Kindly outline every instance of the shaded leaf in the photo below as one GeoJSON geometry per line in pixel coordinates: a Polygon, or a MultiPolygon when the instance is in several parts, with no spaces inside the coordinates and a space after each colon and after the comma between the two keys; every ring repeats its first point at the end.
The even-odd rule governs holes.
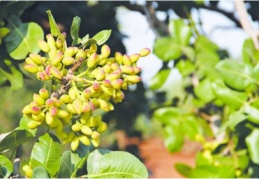
{"type": "Polygon", "coordinates": [[[45,168],[42,166],[37,166],[39,167],[35,167],[33,170],[33,178],[49,178],[49,175],[45,168]]]}
{"type": "Polygon", "coordinates": [[[154,46],[154,51],[153,49],[154,54],[160,58],[161,60],[166,61],[174,60],[179,58],[180,56],[181,58],[182,52],[180,46],[180,45],[175,42],[173,38],[165,37],[164,37],[156,40],[154,46]]]}
{"type": "Polygon", "coordinates": [[[225,83],[231,87],[238,90],[243,90],[250,85],[250,84],[253,80],[254,73],[253,69],[250,65],[238,62],[239,61],[233,60],[227,60],[229,59],[221,61],[216,65],[216,69],[217,69],[224,80],[225,83]]]}
{"type": "Polygon", "coordinates": [[[189,139],[194,140],[195,140],[196,135],[198,134],[202,134],[202,131],[200,126],[199,125],[197,118],[196,118],[193,116],[188,116],[183,118],[185,119],[181,121],[181,130],[184,131],[185,135],[187,135],[189,139]]]}
{"type": "Polygon", "coordinates": [[[259,109],[258,109],[254,107],[249,105],[245,105],[244,109],[243,109],[245,114],[247,114],[247,116],[246,116],[248,120],[257,124],[259,124],[259,109]]]}
{"type": "Polygon", "coordinates": [[[50,177],[52,177],[56,174],[60,167],[61,146],[61,145],[54,136],[51,136],[47,133],[45,134],[39,138],[39,140],[34,146],[32,150],[31,157],[31,165],[35,167],[37,166],[41,166],[45,168],[50,175],[50,177]]]}
{"type": "Polygon", "coordinates": [[[0,11],[0,19],[2,19],[10,17],[10,16],[15,14],[19,15],[19,13],[25,9],[30,6],[35,2],[32,1],[8,1],[10,2],[6,2],[6,4],[3,4],[3,2],[1,2],[0,11]]]}
{"type": "Polygon", "coordinates": [[[180,114],[180,110],[179,108],[171,107],[164,107],[159,109],[158,109],[154,111],[153,116],[154,118],[158,120],[164,124],[169,125],[172,123],[173,119],[177,118],[179,117],[181,113],[180,114]]]}
{"type": "Polygon", "coordinates": [[[96,40],[97,44],[100,45],[104,44],[109,38],[111,34],[112,31],[110,30],[103,30],[99,32],[95,35],[93,35],[95,36],[91,38],[95,40],[96,40]]]}
{"type": "Polygon", "coordinates": [[[155,90],[156,90],[163,86],[163,85],[166,81],[171,72],[171,69],[162,69],[164,70],[160,70],[154,77],[153,76],[149,83],[149,85],[150,89],[155,90]]]}
{"type": "Polygon", "coordinates": [[[81,18],[77,16],[75,18],[74,16],[72,23],[70,31],[71,36],[73,40],[72,45],[78,45],[80,43],[81,39],[79,37],[79,31],[81,22],[81,18]]]}
{"type": "Polygon", "coordinates": [[[146,168],[144,164],[139,161],[136,157],[131,154],[127,152],[121,151],[112,151],[100,149],[94,150],[96,151],[91,152],[87,160],[87,169],[88,173],[87,177],[90,178],[148,178],[148,173],[146,168]]]}
{"type": "Polygon", "coordinates": [[[20,120],[19,127],[15,129],[20,129],[29,131],[33,136],[35,136],[37,131],[37,127],[36,129],[30,129],[27,124],[28,124],[28,122],[32,119],[27,118],[29,117],[23,116],[20,120]]]}
{"type": "Polygon", "coordinates": [[[185,76],[189,75],[195,71],[195,67],[193,63],[188,60],[180,60],[175,66],[183,76],[185,76]]]}
{"type": "Polygon", "coordinates": [[[1,68],[0,69],[0,73],[10,81],[11,85],[11,90],[16,90],[21,88],[22,86],[23,88],[23,76],[21,72],[17,69],[13,65],[11,61],[6,59],[5,61],[4,59],[4,62],[9,69],[10,69],[11,73],[10,73],[6,71],[1,68]]]}
{"type": "Polygon", "coordinates": [[[236,109],[241,107],[246,101],[248,96],[244,93],[235,91],[230,89],[226,86],[222,80],[216,80],[216,81],[212,83],[212,88],[215,95],[215,96],[226,104],[236,109]]]}
{"type": "Polygon", "coordinates": [[[34,138],[33,137],[33,136],[29,131],[25,130],[18,130],[20,129],[10,132],[0,143],[0,152],[10,148],[12,148],[12,149],[19,146],[20,145],[34,138]]]}
{"type": "Polygon", "coordinates": [[[60,168],[57,175],[57,178],[70,178],[72,171],[71,153],[71,151],[67,151],[65,152],[64,152],[60,160],[61,160],[60,168]]]}
{"type": "Polygon", "coordinates": [[[246,143],[250,157],[253,162],[257,164],[259,164],[259,154],[258,150],[259,146],[259,129],[254,129],[249,136],[246,137],[246,143]]]}
{"type": "Polygon", "coordinates": [[[5,156],[4,155],[0,155],[0,177],[3,178],[7,178],[12,174],[13,170],[13,165],[11,161],[5,156]]]}
{"type": "Polygon", "coordinates": [[[219,133],[220,133],[226,130],[226,128],[230,128],[233,132],[236,126],[237,125],[243,121],[246,120],[247,116],[242,113],[244,112],[239,111],[235,111],[237,112],[233,112],[232,115],[231,113],[227,121],[221,125],[220,130],[219,128],[219,133]]]}
{"type": "Polygon", "coordinates": [[[37,24],[32,22],[30,23],[23,23],[18,26],[17,21],[14,17],[8,19],[8,23],[10,24],[11,28],[11,29],[10,33],[6,36],[5,40],[6,44],[6,48],[9,54],[13,59],[20,60],[25,59],[28,54],[29,53],[34,52],[32,53],[37,53],[41,50],[40,49],[37,44],[38,40],[42,40],[44,38],[44,34],[42,28],[37,24]]]}

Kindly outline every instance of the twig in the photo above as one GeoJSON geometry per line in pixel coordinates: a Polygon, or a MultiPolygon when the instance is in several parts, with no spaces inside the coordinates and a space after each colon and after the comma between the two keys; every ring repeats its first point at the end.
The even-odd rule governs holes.
{"type": "Polygon", "coordinates": [[[258,30],[253,28],[250,21],[249,22],[248,16],[247,9],[246,11],[245,5],[243,1],[244,0],[235,0],[235,3],[236,7],[240,20],[241,24],[243,28],[248,34],[252,39],[254,43],[255,48],[259,50],[259,42],[258,40],[259,32],[258,30]]]}

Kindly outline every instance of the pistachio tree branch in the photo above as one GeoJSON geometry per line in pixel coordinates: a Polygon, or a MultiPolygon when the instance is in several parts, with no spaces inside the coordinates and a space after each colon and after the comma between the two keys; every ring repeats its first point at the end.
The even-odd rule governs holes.
{"type": "Polygon", "coordinates": [[[237,11],[239,16],[240,22],[243,28],[246,32],[250,36],[254,43],[255,48],[259,50],[259,40],[258,42],[259,31],[256,29],[252,27],[251,23],[248,18],[248,14],[243,0],[235,0],[235,3],[237,11]]]}

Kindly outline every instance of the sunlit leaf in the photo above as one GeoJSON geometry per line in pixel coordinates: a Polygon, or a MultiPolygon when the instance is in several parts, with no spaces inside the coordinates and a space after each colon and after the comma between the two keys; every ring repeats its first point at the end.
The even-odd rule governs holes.
{"type": "Polygon", "coordinates": [[[228,128],[229,128],[234,131],[234,130],[236,126],[237,125],[241,122],[245,120],[246,120],[247,116],[240,111],[235,111],[237,112],[232,113],[229,117],[227,121],[222,125],[221,126],[219,132],[223,132],[224,131],[228,128]]]}
{"type": "Polygon", "coordinates": [[[70,31],[71,36],[73,40],[72,45],[78,45],[80,43],[81,39],[79,37],[79,32],[81,20],[81,18],[77,16],[75,18],[74,16],[72,23],[70,31]]]}
{"type": "Polygon", "coordinates": [[[215,97],[215,96],[212,89],[210,80],[208,80],[207,78],[203,80],[199,83],[199,85],[194,87],[194,91],[196,96],[200,99],[207,103],[208,102],[212,101],[215,97]]]}
{"type": "Polygon", "coordinates": [[[188,60],[180,60],[175,66],[183,76],[185,76],[189,75],[195,71],[195,65],[191,62],[188,60]]]}
{"type": "Polygon", "coordinates": [[[173,38],[165,37],[164,37],[156,40],[154,46],[154,51],[153,51],[155,55],[159,57],[161,60],[166,61],[174,60],[179,58],[180,56],[181,58],[182,53],[180,45],[175,42],[173,38]]]}
{"type": "Polygon", "coordinates": [[[47,11],[46,11],[48,16],[50,27],[51,34],[57,37],[62,38],[61,32],[60,31],[57,25],[53,16],[52,15],[51,11],[49,10],[47,11]]]}
{"type": "Polygon", "coordinates": [[[16,21],[14,17],[12,17],[8,19],[8,23],[11,25],[11,29],[10,33],[6,36],[5,40],[6,44],[6,48],[9,54],[12,58],[17,60],[21,60],[25,59],[28,54],[29,53],[33,52],[34,53],[38,53],[40,50],[37,43],[38,41],[43,39],[44,35],[42,28],[37,24],[32,22],[30,23],[24,23],[17,26],[16,21]]]}
{"type": "Polygon", "coordinates": [[[0,155],[0,167],[1,165],[0,170],[1,170],[0,173],[0,177],[3,178],[10,178],[8,177],[12,174],[13,170],[13,164],[6,156],[2,155],[0,155]]]}
{"type": "Polygon", "coordinates": [[[215,95],[215,96],[226,104],[231,106],[232,107],[236,109],[241,107],[246,101],[247,97],[248,97],[246,93],[244,93],[232,90],[227,87],[222,80],[216,80],[216,81],[212,83],[212,88],[215,95]]]}
{"type": "Polygon", "coordinates": [[[90,153],[90,154],[87,160],[87,169],[88,173],[87,177],[90,178],[148,178],[148,173],[146,168],[144,164],[140,162],[141,161],[131,154],[127,152],[121,151],[112,151],[100,149],[98,149],[90,153]]]}
{"type": "Polygon", "coordinates": [[[21,130],[17,129],[9,133],[0,143],[0,152],[5,150],[8,149],[13,149],[26,142],[34,138],[33,137],[33,136],[29,131],[25,130],[21,130]]]}
{"type": "Polygon", "coordinates": [[[189,41],[192,34],[191,28],[187,25],[185,23],[182,19],[178,19],[176,20],[172,20],[170,21],[168,26],[170,35],[173,37],[175,42],[177,43],[185,46],[189,44],[189,41]]]}
{"type": "Polygon", "coordinates": [[[248,116],[246,116],[248,120],[257,124],[259,124],[259,109],[258,109],[255,107],[249,105],[245,105],[244,110],[243,108],[244,113],[248,116]]]}
{"type": "Polygon", "coordinates": [[[163,85],[166,81],[171,72],[171,69],[164,69],[160,70],[154,77],[153,76],[149,83],[150,90],[151,89],[156,90],[163,86],[163,85]]]}
{"type": "Polygon", "coordinates": [[[39,140],[34,146],[32,150],[31,157],[31,165],[35,167],[37,166],[41,166],[45,168],[50,175],[51,177],[55,175],[59,169],[60,167],[61,147],[61,145],[54,136],[51,136],[47,133],[45,134],[39,138],[39,140]]]}
{"type": "Polygon", "coordinates": [[[159,109],[158,109],[154,111],[153,116],[156,119],[163,123],[163,124],[170,125],[173,120],[174,119],[179,117],[181,113],[179,109],[180,108],[170,107],[164,107],[159,109]]]}
{"type": "Polygon", "coordinates": [[[196,51],[201,52],[216,52],[219,48],[218,46],[206,37],[204,36],[198,36],[197,40],[195,42],[195,47],[196,51]]]}
{"type": "Polygon", "coordinates": [[[202,130],[200,126],[199,127],[198,119],[193,116],[188,116],[183,118],[185,119],[181,121],[181,130],[184,131],[185,131],[185,135],[187,135],[189,139],[194,140],[196,135],[198,134],[202,134],[202,130]]]}
{"type": "Polygon", "coordinates": [[[250,84],[253,80],[254,73],[253,69],[250,65],[243,63],[241,63],[235,60],[230,60],[226,59],[226,60],[221,61],[216,65],[216,69],[220,72],[220,74],[224,80],[225,83],[231,87],[238,90],[243,90],[250,85],[250,84]]]}
{"type": "Polygon", "coordinates": [[[259,164],[259,154],[258,150],[259,146],[259,129],[254,129],[250,135],[246,137],[246,143],[250,157],[252,161],[256,164],[259,164]]]}
{"type": "Polygon", "coordinates": [[[97,44],[100,45],[104,44],[109,38],[111,34],[112,31],[110,30],[103,30],[97,33],[97,34],[92,37],[92,39],[96,40],[97,44]]]}
{"type": "Polygon", "coordinates": [[[259,56],[259,52],[254,46],[253,40],[250,38],[248,39],[246,39],[243,44],[242,53],[243,60],[244,62],[252,65],[257,62],[258,62],[259,56]]]}

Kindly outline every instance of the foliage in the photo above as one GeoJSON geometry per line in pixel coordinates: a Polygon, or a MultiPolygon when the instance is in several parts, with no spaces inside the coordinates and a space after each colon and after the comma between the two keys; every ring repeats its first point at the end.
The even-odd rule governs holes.
{"type": "MultiPolygon", "coordinates": [[[[164,125],[165,143],[169,151],[175,152],[180,150],[186,137],[194,141],[200,142],[202,146],[202,150],[197,154],[195,169],[183,164],[176,164],[176,169],[183,175],[187,177],[217,178],[224,177],[254,177],[259,175],[255,171],[258,166],[258,115],[258,60],[257,56],[258,52],[254,47],[252,42],[249,38],[244,42],[243,51],[243,60],[240,61],[220,56],[220,48],[204,36],[197,34],[195,39],[192,43],[189,38],[194,36],[194,28],[181,19],[170,21],[168,26],[170,31],[170,35],[157,39],[154,46],[154,52],[161,60],[166,62],[173,61],[175,68],[179,70],[184,82],[180,84],[184,95],[180,96],[176,104],[170,103],[171,99],[163,103],[167,106],[158,106],[153,115],[154,119],[159,121],[164,125]],[[164,46],[161,44],[168,44],[164,46]]],[[[170,68],[165,68],[155,75],[151,81],[150,86],[153,90],[159,90],[163,85],[171,70],[170,68]]],[[[169,93],[174,93],[173,88],[167,91],[169,93]]]]}
{"type": "MultiPolygon", "coordinates": [[[[47,11],[51,34],[46,35],[45,42],[42,28],[37,23],[22,23],[18,17],[8,13],[3,13],[2,18],[8,22],[6,27],[2,27],[1,36],[4,40],[3,50],[6,55],[5,63],[13,74],[1,69],[2,74],[6,77],[1,80],[3,85],[7,79],[11,84],[11,89],[15,90],[23,86],[23,73],[35,73],[38,80],[46,83],[38,92],[33,95],[33,101],[22,109],[24,115],[16,129],[4,135],[0,143],[1,160],[0,167],[0,173],[2,177],[10,177],[14,169],[13,164],[10,160],[18,147],[24,143],[33,139],[38,139],[33,146],[29,162],[23,162],[22,168],[23,174],[27,177],[39,178],[60,177],[65,178],[82,176],[90,178],[110,177],[147,178],[148,174],[146,168],[136,157],[125,152],[114,152],[107,150],[94,150],[100,143],[100,133],[106,132],[107,124],[101,120],[102,113],[115,109],[112,103],[122,102],[124,98],[123,90],[127,90],[128,86],[137,83],[141,80],[138,74],[141,69],[135,65],[140,58],[149,55],[149,49],[143,49],[138,53],[130,55],[124,55],[119,52],[115,52],[115,57],[110,57],[111,50],[105,43],[111,35],[111,30],[102,30],[91,38],[87,35],[81,38],[79,36],[79,31],[81,19],[77,16],[73,20],[70,31],[73,42],[71,47],[67,47],[66,34],[61,33],[50,11],[47,11]],[[25,58],[25,65],[22,66],[27,72],[14,66],[15,60],[23,61],[25,58]],[[71,150],[64,150],[66,143],[70,143],[71,150]],[[8,158],[9,152],[14,153],[8,158]]],[[[20,6],[19,10],[16,3],[10,2],[3,5],[19,11],[27,7],[26,5],[20,6]]]]}

